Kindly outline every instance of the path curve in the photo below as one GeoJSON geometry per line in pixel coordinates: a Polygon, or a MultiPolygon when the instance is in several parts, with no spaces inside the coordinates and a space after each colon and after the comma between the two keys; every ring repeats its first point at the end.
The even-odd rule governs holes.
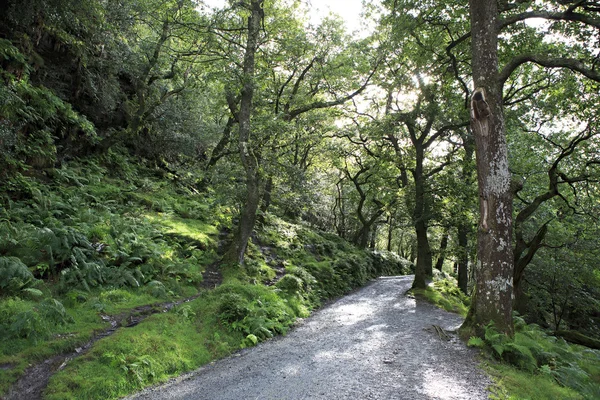
{"type": "Polygon", "coordinates": [[[231,400],[254,399],[266,400],[333,399],[417,399],[471,400],[488,398],[487,387],[491,382],[477,366],[475,351],[467,347],[453,334],[450,341],[441,340],[431,325],[437,325],[447,330],[456,330],[463,320],[460,316],[443,311],[425,302],[404,296],[412,282],[413,276],[381,278],[316,312],[285,336],[271,340],[205,367],[165,385],[145,390],[129,399],[160,399],[231,400]]]}

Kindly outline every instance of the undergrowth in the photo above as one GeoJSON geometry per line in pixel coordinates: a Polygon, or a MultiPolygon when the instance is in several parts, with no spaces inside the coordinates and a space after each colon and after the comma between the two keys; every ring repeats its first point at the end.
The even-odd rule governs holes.
{"type": "Polygon", "coordinates": [[[105,156],[73,161],[47,173],[53,174],[51,182],[20,174],[5,191],[0,212],[0,382],[0,395],[23,374],[26,367],[58,354],[73,352],[100,331],[109,327],[106,316],[121,316],[135,308],[197,295],[196,299],[177,306],[169,312],[152,315],[135,326],[117,330],[113,335],[97,341],[87,353],[74,359],[51,378],[44,397],[52,399],[104,399],[120,397],[196,368],[212,360],[286,332],[298,318],[304,318],[324,301],[341,295],[380,275],[410,273],[413,265],[391,253],[360,251],[334,235],[316,231],[267,215],[249,248],[245,267],[221,266],[224,282],[217,290],[198,292],[204,268],[217,260],[218,233],[223,229],[232,230],[232,209],[209,195],[194,190],[195,178],[165,180],[164,172],[150,166],[136,165],[121,152],[111,151],[105,156]]]}
{"type": "Polygon", "coordinates": [[[484,338],[473,337],[469,339],[468,345],[484,349],[496,362],[487,363],[487,368],[496,379],[496,386],[492,389],[494,399],[534,399],[538,400],[565,399],[600,399],[600,351],[587,348],[582,346],[569,344],[561,338],[557,338],[546,333],[537,325],[525,323],[518,315],[515,319],[515,337],[511,338],[498,332],[492,324],[486,327],[484,338]]]}

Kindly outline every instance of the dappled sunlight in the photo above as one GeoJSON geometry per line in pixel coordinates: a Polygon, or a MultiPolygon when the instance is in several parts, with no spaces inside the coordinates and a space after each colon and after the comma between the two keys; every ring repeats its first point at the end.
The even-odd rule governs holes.
{"type": "Polygon", "coordinates": [[[344,325],[352,325],[364,320],[372,316],[376,310],[373,306],[370,301],[365,300],[355,304],[346,304],[335,307],[334,306],[330,312],[333,318],[338,322],[344,325]]]}
{"type": "Polygon", "coordinates": [[[301,369],[297,366],[299,365],[289,365],[282,369],[281,372],[287,376],[294,376],[299,374],[300,370],[301,369]]]}
{"type": "Polygon", "coordinates": [[[406,298],[401,302],[397,302],[392,305],[392,308],[399,309],[400,309],[406,312],[414,313],[416,310],[416,300],[413,298],[406,298]]]}
{"type": "Polygon", "coordinates": [[[370,355],[375,353],[387,344],[390,334],[384,330],[390,326],[386,324],[376,324],[360,330],[354,336],[354,344],[340,351],[326,351],[318,352],[314,357],[314,361],[318,362],[336,360],[347,360],[368,359],[370,355]]]}
{"type": "Polygon", "coordinates": [[[442,371],[437,371],[432,368],[424,370],[423,377],[423,392],[432,398],[444,400],[464,399],[471,398],[471,393],[464,387],[462,382],[456,379],[456,377],[446,374],[442,371]]]}
{"type": "Polygon", "coordinates": [[[353,354],[360,354],[364,355],[373,352],[386,345],[387,341],[389,338],[389,333],[380,330],[388,326],[386,325],[376,325],[366,329],[371,333],[364,335],[364,339],[355,344],[349,348],[349,352],[353,354]]]}
{"type": "Polygon", "coordinates": [[[352,360],[355,356],[350,352],[325,351],[323,351],[318,353],[314,356],[313,360],[319,362],[323,361],[340,360],[352,360]]]}
{"type": "Polygon", "coordinates": [[[158,213],[149,214],[145,214],[145,218],[150,221],[157,223],[165,227],[165,233],[184,236],[202,243],[207,244],[212,240],[210,236],[218,234],[218,230],[213,225],[196,220],[180,218],[168,214],[158,213]]]}

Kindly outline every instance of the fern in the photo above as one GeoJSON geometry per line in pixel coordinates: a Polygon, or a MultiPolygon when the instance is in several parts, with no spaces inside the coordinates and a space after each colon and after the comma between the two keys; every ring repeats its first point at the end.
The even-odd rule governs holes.
{"type": "Polygon", "coordinates": [[[584,391],[586,386],[590,379],[589,375],[575,363],[567,363],[555,369],[552,373],[555,378],[561,385],[575,389],[579,391],[584,391]]]}
{"type": "Polygon", "coordinates": [[[32,285],[35,281],[32,273],[20,259],[15,257],[0,257],[0,293],[14,294],[25,288],[32,285]]]}
{"type": "Polygon", "coordinates": [[[511,364],[516,366],[520,369],[525,370],[530,372],[534,372],[537,368],[537,361],[528,347],[518,344],[513,341],[509,341],[503,345],[503,359],[511,364]]]}
{"type": "Polygon", "coordinates": [[[40,308],[40,313],[44,318],[45,320],[54,325],[65,325],[74,322],[73,318],[68,314],[65,308],[61,302],[53,298],[49,298],[40,303],[39,310],[40,308]]]}
{"type": "Polygon", "coordinates": [[[31,338],[35,340],[45,337],[48,332],[48,328],[46,324],[44,324],[42,318],[39,313],[33,310],[27,310],[29,311],[22,312],[14,316],[8,328],[9,337],[22,338],[31,338]]]}
{"type": "Polygon", "coordinates": [[[479,337],[473,336],[471,337],[470,337],[467,343],[468,346],[471,347],[481,348],[485,347],[485,343],[483,339],[479,337]]]}

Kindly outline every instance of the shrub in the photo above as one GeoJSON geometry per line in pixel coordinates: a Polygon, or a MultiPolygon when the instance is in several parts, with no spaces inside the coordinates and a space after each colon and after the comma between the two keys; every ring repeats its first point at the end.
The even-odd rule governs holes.
{"type": "Polygon", "coordinates": [[[290,274],[284,276],[276,283],[276,287],[286,293],[292,295],[297,295],[301,294],[304,290],[304,283],[301,278],[290,274]]]}
{"type": "Polygon", "coordinates": [[[221,300],[217,310],[219,319],[228,326],[231,330],[243,333],[245,338],[240,345],[244,347],[255,344],[254,337],[261,341],[271,337],[276,334],[283,334],[295,321],[297,316],[293,308],[292,308],[270,288],[259,285],[237,284],[222,285],[212,294],[221,300]]]}

